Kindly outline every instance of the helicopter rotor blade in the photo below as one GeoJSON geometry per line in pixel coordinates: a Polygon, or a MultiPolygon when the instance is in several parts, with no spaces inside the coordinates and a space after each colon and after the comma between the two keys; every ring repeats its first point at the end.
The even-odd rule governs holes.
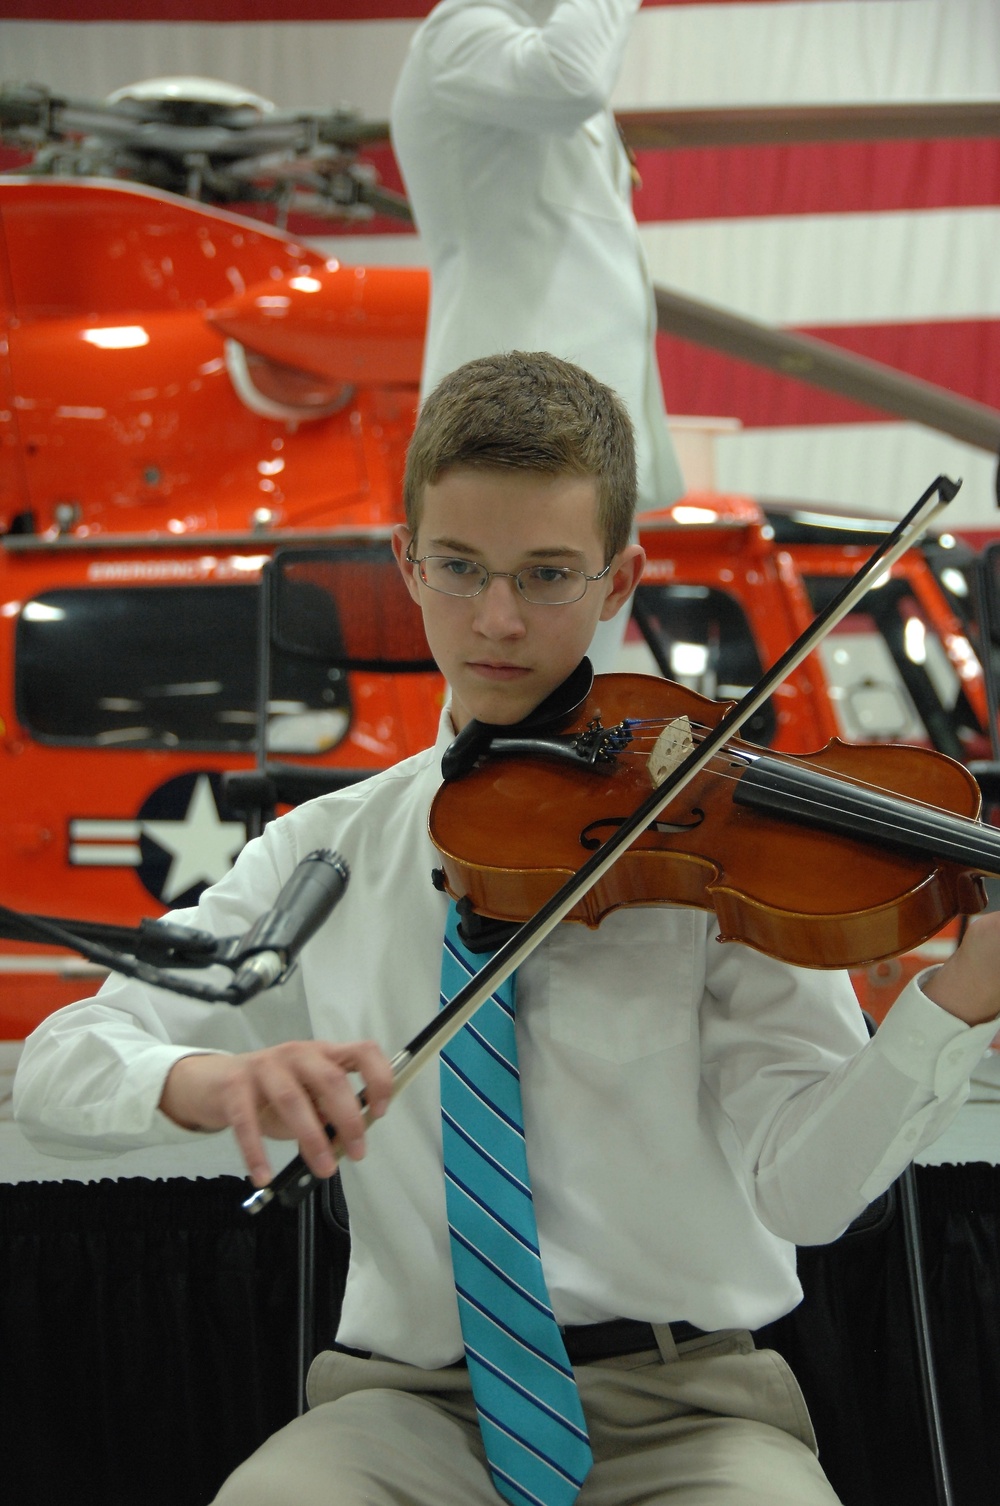
{"type": "Polygon", "coordinates": [[[945,433],[975,447],[996,454],[1000,448],[1000,411],[879,363],[838,348],[819,339],[769,326],[656,284],[654,292],[659,330],[741,359],[945,433]]]}
{"type": "Polygon", "coordinates": [[[317,139],[324,145],[334,145],[345,149],[390,144],[389,123],[384,121],[367,121],[350,111],[337,111],[328,116],[319,118],[316,122],[317,139]]]}
{"type": "Polygon", "coordinates": [[[371,185],[363,185],[358,197],[378,214],[410,224],[414,224],[412,211],[405,196],[376,184],[371,185]]]}
{"type": "Polygon", "coordinates": [[[616,118],[631,147],[638,150],[677,149],[717,146],[786,145],[814,142],[971,137],[984,137],[1000,135],[1000,103],[994,101],[944,102],[891,104],[836,105],[675,110],[645,110],[617,112],[616,118]]]}

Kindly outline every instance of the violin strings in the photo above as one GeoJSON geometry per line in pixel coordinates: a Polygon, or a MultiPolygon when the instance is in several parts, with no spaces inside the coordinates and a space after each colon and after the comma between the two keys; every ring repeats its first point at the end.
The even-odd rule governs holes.
{"type": "MultiPolygon", "coordinates": [[[[932,802],[839,771],[829,770],[806,755],[789,755],[762,747],[748,747],[749,756],[767,757],[800,769],[811,771],[832,781],[862,792],[871,791],[930,814],[946,815],[951,820],[979,830],[992,830],[977,818],[942,810],[932,802]]],[[[651,729],[641,737],[632,740],[652,746],[662,731],[678,718],[655,718],[637,719],[625,718],[624,724],[630,732],[638,727],[651,729]]],[[[726,760],[724,748],[720,748],[706,766],[718,778],[737,783],[743,775],[732,772],[731,764],[726,760]],[[716,766],[724,761],[724,767],[716,766]]],[[[702,740],[713,729],[705,723],[689,722],[695,743],[702,740]]],[[[619,756],[648,757],[642,748],[624,750],[619,756]]],[[[817,799],[811,802],[821,811],[822,803],[817,799]]],[[[737,757],[741,750],[735,749],[737,757]]]]}

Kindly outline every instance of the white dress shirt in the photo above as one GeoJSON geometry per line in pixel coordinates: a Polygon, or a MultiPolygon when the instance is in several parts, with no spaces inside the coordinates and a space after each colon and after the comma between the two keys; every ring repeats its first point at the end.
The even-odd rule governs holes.
{"type": "MultiPolygon", "coordinates": [[[[544,1268],[558,1321],[583,1324],[620,1316],[652,1321],[684,1319],[701,1327],[758,1326],[788,1311],[800,1297],[793,1244],[831,1240],[945,1125],[963,1101],[969,1074],[996,1032],[995,1022],[969,1030],[910,985],[870,1044],[847,976],[788,967],[738,945],[717,943],[712,918],[698,911],[666,908],[618,910],[596,930],[563,923],[519,969],[517,1021],[527,1143],[544,1268]]],[[[15,1086],[15,1111],[24,1131],[41,1148],[84,1155],[191,1138],[156,1108],[170,1065],[193,1049],[242,1050],[287,1038],[375,1039],[392,1056],[436,1013],[446,901],[430,880],[438,860],[426,827],[451,729],[445,712],[437,746],[354,788],[304,804],[269,826],[188,917],[221,935],[240,934],[269,906],[299,860],[320,847],[341,851],[353,875],[343,901],[305,948],[292,979],[241,1008],[200,1003],[116,977],[98,995],[47,1018],[26,1044],[15,1086]]],[[[431,1064],[370,1130],[365,1160],[343,1166],[352,1224],[351,1264],[339,1337],[344,1343],[421,1365],[447,1365],[463,1353],[449,1253],[441,1156],[438,1070],[431,1064]]]]}
{"type": "Polygon", "coordinates": [[[684,491],[666,420],[655,350],[656,319],[651,283],[631,204],[631,171],[609,104],[638,0],[443,0],[414,35],[397,87],[391,113],[393,143],[427,255],[433,287],[421,390],[426,394],[446,374],[470,359],[512,349],[549,351],[591,372],[622,396],[637,431],[640,509],[667,506],[684,491]]]}

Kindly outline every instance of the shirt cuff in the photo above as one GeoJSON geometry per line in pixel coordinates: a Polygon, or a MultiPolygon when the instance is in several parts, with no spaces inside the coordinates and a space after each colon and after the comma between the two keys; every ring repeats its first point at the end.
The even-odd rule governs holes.
{"type": "Polygon", "coordinates": [[[961,1090],[998,1032],[998,1018],[971,1027],[925,996],[920,985],[931,976],[934,969],[928,969],[915,977],[900,994],[877,1031],[874,1042],[875,1048],[901,1073],[929,1091],[936,1100],[943,1100],[961,1090]]]}

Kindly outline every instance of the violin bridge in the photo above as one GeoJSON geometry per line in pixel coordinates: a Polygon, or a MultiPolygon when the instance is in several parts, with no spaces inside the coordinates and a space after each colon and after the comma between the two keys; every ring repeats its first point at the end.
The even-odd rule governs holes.
{"type": "Polygon", "coordinates": [[[681,715],[667,724],[656,741],[648,759],[647,768],[653,787],[659,787],[667,777],[694,750],[694,741],[689,718],[681,715]]]}

